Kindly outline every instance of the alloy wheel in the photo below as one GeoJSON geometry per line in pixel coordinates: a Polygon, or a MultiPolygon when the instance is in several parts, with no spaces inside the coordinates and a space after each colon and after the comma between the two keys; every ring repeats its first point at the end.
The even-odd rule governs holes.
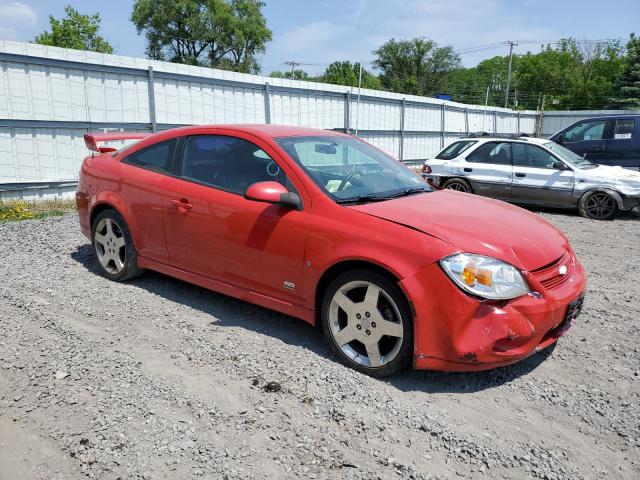
{"type": "Polygon", "coordinates": [[[124,269],[126,260],[126,241],[121,227],[112,219],[107,217],[102,219],[97,225],[94,237],[95,249],[98,260],[104,269],[111,274],[116,275],[124,269]]]}
{"type": "Polygon", "coordinates": [[[450,184],[445,188],[452,190],[468,193],[468,191],[467,186],[460,182],[454,182],[450,184]]]}
{"type": "Polygon", "coordinates": [[[610,217],[614,212],[617,206],[615,199],[606,193],[602,192],[592,194],[587,200],[585,207],[588,214],[591,218],[598,219],[605,219],[610,217]]]}
{"type": "Polygon", "coordinates": [[[336,344],[347,357],[357,363],[366,367],[382,367],[395,359],[401,348],[404,335],[404,330],[402,320],[398,307],[389,294],[378,286],[368,281],[353,281],[347,283],[338,289],[331,300],[329,311],[329,327],[331,335],[336,344]]]}

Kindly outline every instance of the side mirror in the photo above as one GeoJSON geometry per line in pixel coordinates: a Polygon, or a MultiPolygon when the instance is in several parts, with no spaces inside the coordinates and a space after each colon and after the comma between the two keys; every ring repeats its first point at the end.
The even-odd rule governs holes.
{"type": "Polygon", "coordinates": [[[553,163],[552,167],[557,170],[566,170],[570,169],[562,162],[557,160],[553,163]]]}
{"type": "Polygon", "coordinates": [[[559,144],[563,144],[564,142],[564,135],[559,133],[555,141],[559,144]]]}
{"type": "Polygon", "coordinates": [[[250,200],[278,205],[295,209],[302,210],[302,201],[297,193],[290,192],[280,183],[273,181],[265,181],[251,184],[244,193],[244,198],[250,200]]]}

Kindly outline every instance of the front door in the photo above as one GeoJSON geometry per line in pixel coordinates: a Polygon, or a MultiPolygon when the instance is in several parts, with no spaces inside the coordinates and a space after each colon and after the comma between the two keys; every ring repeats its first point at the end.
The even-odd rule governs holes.
{"type": "Polygon", "coordinates": [[[548,151],[538,146],[517,142],[512,145],[514,172],[512,191],[512,202],[562,207],[571,206],[575,203],[572,199],[574,180],[573,172],[548,151]],[[564,168],[557,168],[562,164],[564,168]]]}
{"type": "Polygon", "coordinates": [[[240,286],[255,292],[295,303],[301,297],[305,243],[309,217],[309,203],[301,184],[292,182],[291,178],[267,152],[269,146],[259,146],[245,139],[229,135],[197,135],[184,138],[178,178],[166,178],[163,187],[166,191],[163,208],[164,229],[170,264],[179,268],[233,285],[240,286]],[[299,193],[305,205],[301,211],[245,199],[243,194],[248,186],[257,181],[278,181],[290,190],[299,193]]]}
{"type": "Polygon", "coordinates": [[[612,120],[601,119],[599,120],[589,120],[578,123],[564,132],[563,137],[563,143],[566,148],[594,163],[602,163],[606,160],[607,138],[612,124],[612,120]]]}
{"type": "Polygon", "coordinates": [[[481,195],[507,201],[511,199],[512,169],[510,142],[487,142],[480,146],[468,155],[458,173],[468,179],[471,183],[475,194],[481,195]]]}

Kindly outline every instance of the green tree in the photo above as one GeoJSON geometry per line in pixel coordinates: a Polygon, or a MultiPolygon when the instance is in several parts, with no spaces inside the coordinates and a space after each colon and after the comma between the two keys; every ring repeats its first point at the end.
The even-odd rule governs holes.
{"type": "MultiPolygon", "coordinates": [[[[320,78],[324,82],[333,84],[357,87],[359,80],[359,75],[360,63],[352,63],[348,61],[337,61],[330,64],[320,78]]],[[[363,68],[362,73],[362,88],[378,90],[382,89],[382,84],[379,78],[363,68]]]]}
{"type": "Polygon", "coordinates": [[[380,79],[383,87],[396,92],[419,95],[431,95],[441,92],[447,75],[452,71],[460,67],[460,59],[450,46],[440,47],[433,41],[422,38],[415,38],[410,40],[398,41],[391,39],[372,53],[377,57],[373,64],[381,71],[380,79]]]}
{"type": "Polygon", "coordinates": [[[135,0],[131,19],[140,34],[144,32],[148,42],[147,53],[149,58],[187,64],[207,66],[243,72],[257,73],[259,69],[256,59],[256,55],[265,51],[265,45],[273,36],[262,13],[263,2],[258,0],[135,0]]]}
{"type": "Polygon", "coordinates": [[[290,79],[293,77],[294,80],[300,80],[311,81],[316,80],[308,75],[308,73],[299,69],[293,70],[293,76],[291,71],[274,71],[269,74],[270,77],[275,78],[279,78],[290,79]]]}
{"type": "Polygon", "coordinates": [[[617,90],[621,97],[617,103],[620,107],[630,109],[640,109],[640,38],[636,36],[632,33],[626,47],[627,54],[624,69],[618,81],[617,90]]]}
{"type": "Polygon", "coordinates": [[[100,14],[88,15],[83,15],[70,6],[66,6],[64,10],[67,16],[59,20],[49,15],[49,20],[51,31],[46,31],[42,33],[35,38],[35,43],[65,48],[93,51],[103,53],[113,53],[113,47],[101,36],[97,34],[100,26],[100,14]]]}
{"type": "MultiPolygon", "coordinates": [[[[546,109],[597,109],[613,107],[616,94],[615,85],[624,68],[624,49],[618,41],[593,42],[565,39],[553,46],[549,45],[543,46],[539,52],[513,56],[512,76],[509,100],[509,107],[536,109],[542,95],[547,96],[546,109]]],[[[508,56],[497,56],[480,62],[476,67],[466,69],[462,68],[453,70],[445,77],[443,91],[452,95],[454,100],[466,103],[484,104],[488,90],[488,105],[503,106],[508,68],[508,56]]]]}

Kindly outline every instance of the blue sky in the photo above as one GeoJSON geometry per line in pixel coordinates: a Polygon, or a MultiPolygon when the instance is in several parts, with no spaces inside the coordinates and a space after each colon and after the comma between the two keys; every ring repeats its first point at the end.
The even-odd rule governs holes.
{"type": "MultiPolygon", "coordinates": [[[[516,47],[515,52],[538,51],[540,40],[551,41],[570,36],[580,39],[627,38],[631,31],[640,32],[640,0],[611,0],[607,2],[588,0],[307,0],[266,0],[265,14],[274,39],[267,46],[267,53],[261,57],[262,72],[289,68],[281,64],[289,59],[308,64],[302,68],[312,73],[320,71],[333,60],[371,60],[371,51],[390,38],[407,38],[422,36],[432,39],[442,45],[452,45],[458,50],[510,40],[526,42],[516,47]]],[[[47,28],[49,13],[61,18],[65,4],[70,4],[83,13],[99,12],[102,16],[102,34],[114,47],[118,55],[144,56],[145,38],[138,35],[129,19],[133,0],[92,1],[88,0],[0,0],[0,39],[28,41],[47,28]]],[[[505,46],[461,55],[464,64],[470,67],[483,59],[508,52],[505,46]]]]}

